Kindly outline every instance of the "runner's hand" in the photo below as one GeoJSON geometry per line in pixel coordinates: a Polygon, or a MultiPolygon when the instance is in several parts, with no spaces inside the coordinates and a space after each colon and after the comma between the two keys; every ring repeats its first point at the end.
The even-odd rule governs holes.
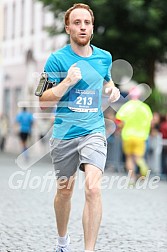
{"type": "Polygon", "coordinates": [[[116,102],[120,97],[120,92],[118,88],[114,86],[115,87],[109,87],[105,89],[105,93],[109,95],[109,101],[112,102],[116,102]]]}
{"type": "Polygon", "coordinates": [[[81,71],[79,67],[76,67],[76,63],[74,64],[69,68],[68,73],[66,78],[69,84],[69,86],[75,85],[79,81],[82,79],[81,71]]]}

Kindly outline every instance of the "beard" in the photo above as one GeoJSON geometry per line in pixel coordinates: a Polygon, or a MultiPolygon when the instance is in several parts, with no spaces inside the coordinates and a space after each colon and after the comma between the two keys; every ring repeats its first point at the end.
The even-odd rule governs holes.
{"type": "Polygon", "coordinates": [[[72,39],[77,45],[81,46],[85,46],[85,45],[89,44],[91,37],[92,36],[87,36],[83,38],[77,37],[72,37],[72,39]]]}

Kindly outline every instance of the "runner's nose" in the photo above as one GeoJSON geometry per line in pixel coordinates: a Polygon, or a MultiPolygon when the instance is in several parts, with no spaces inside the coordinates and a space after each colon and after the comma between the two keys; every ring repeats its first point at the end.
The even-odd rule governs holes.
{"type": "Polygon", "coordinates": [[[86,29],[84,21],[83,23],[82,21],[80,29],[82,30],[82,31],[86,29]]]}

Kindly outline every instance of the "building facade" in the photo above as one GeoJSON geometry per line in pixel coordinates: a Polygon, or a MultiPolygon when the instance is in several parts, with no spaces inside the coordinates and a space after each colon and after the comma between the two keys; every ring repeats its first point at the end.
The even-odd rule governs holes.
{"type": "Polygon", "coordinates": [[[2,27],[0,33],[1,42],[0,47],[0,83],[1,87],[0,96],[0,113],[5,113],[8,117],[11,126],[14,121],[15,116],[19,109],[18,102],[23,101],[34,101],[36,98],[34,93],[39,75],[43,70],[44,63],[51,52],[60,48],[66,43],[66,36],[62,34],[54,37],[50,37],[45,27],[54,26],[54,22],[55,22],[53,14],[45,7],[43,7],[42,3],[35,0],[2,0],[0,10],[2,15],[0,15],[2,27]]]}
{"type": "Polygon", "coordinates": [[[0,28],[0,116],[2,112],[2,98],[3,100],[2,95],[3,94],[2,87],[2,74],[3,76],[2,71],[2,46],[3,32],[3,28],[2,30],[3,26],[3,13],[2,4],[0,4],[0,25],[1,23],[0,28]]]}

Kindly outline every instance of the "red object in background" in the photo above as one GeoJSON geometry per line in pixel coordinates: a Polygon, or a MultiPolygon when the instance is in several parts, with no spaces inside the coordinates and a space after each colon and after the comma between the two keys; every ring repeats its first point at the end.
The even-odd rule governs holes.
{"type": "Polygon", "coordinates": [[[167,139],[167,121],[165,121],[161,123],[160,126],[160,131],[162,134],[163,139],[167,139]]]}
{"type": "Polygon", "coordinates": [[[116,119],[114,120],[117,125],[120,125],[118,124],[122,123],[122,121],[118,119],[116,119]]]}

